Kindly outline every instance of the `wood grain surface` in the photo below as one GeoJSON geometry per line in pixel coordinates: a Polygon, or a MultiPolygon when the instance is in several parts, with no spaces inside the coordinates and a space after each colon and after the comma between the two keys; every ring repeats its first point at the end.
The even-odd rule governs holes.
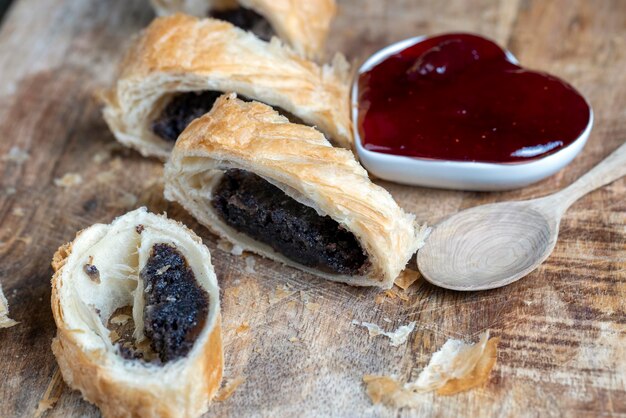
{"type": "MultiPolygon", "coordinates": [[[[110,83],[125,42],[154,17],[147,0],[104,1],[70,0],[15,0],[0,29],[0,276],[17,326],[0,331],[0,418],[32,416],[44,394],[60,399],[46,417],[98,416],[98,410],[60,383],[50,345],[55,329],[50,309],[50,259],[57,246],[73,238],[76,231],[96,222],[104,222],[142,204],[184,222],[200,234],[211,249],[222,292],[227,381],[244,378],[231,397],[210,407],[213,416],[620,416],[626,415],[626,184],[622,179],[583,198],[566,213],[554,253],[543,266],[526,278],[503,289],[473,293],[446,292],[420,280],[405,292],[408,300],[378,296],[377,292],[330,283],[256,257],[253,272],[244,259],[217,248],[216,238],[194,222],[181,208],[162,200],[161,164],[115,146],[91,92],[110,83]],[[419,408],[395,410],[371,405],[361,382],[364,374],[396,374],[401,380],[414,379],[433,353],[450,337],[475,340],[486,328],[501,339],[497,364],[486,387],[450,397],[425,394],[419,408]],[[370,338],[364,329],[350,324],[353,319],[376,323],[390,330],[414,320],[418,323],[406,346],[392,348],[384,337],[370,338]],[[54,183],[68,173],[78,173],[83,182],[65,188],[54,183]]],[[[459,210],[484,203],[541,196],[567,186],[626,140],[626,0],[503,0],[395,1],[343,0],[331,34],[328,51],[342,51],[357,62],[387,43],[415,35],[455,31],[474,31],[493,38],[513,51],[523,64],[564,77],[587,96],[595,110],[596,123],[587,146],[571,165],[550,179],[518,191],[502,193],[471,193],[418,188],[382,183],[404,208],[415,213],[420,220],[433,223],[459,210]]]]}

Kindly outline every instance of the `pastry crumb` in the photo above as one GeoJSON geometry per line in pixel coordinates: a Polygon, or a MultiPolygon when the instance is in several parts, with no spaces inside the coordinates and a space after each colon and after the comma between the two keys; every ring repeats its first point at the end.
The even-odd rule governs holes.
{"type": "Polygon", "coordinates": [[[246,257],[245,258],[245,265],[246,263],[245,270],[246,272],[252,274],[256,273],[255,269],[254,269],[256,261],[254,257],[252,256],[248,256],[246,257]]]}
{"type": "Polygon", "coordinates": [[[408,301],[411,299],[405,294],[400,292],[395,288],[391,288],[393,289],[386,290],[380,294],[376,296],[375,300],[377,304],[380,304],[384,302],[385,298],[394,299],[398,298],[403,301],[408,301]]]}
{"type": "Polygon", "coordinates": [[[292,291],[284,285],[282,286],[277,286],[275,289],[274,294],[269,296],[269,301],[270,305],[272,305],[276,303],[282,299],[286,297],[291,296],[294,292],[292,291]]]}
{"type": "Polygon", "coordinates": [[[243,254],[243,249],[240,245],[234,244],[229,241],[225,239],[220,239],[219,238],[217,247],[221,250],[227,252],[231,253],[232,255],[239,256],[243,254]]]}
{"type": "Polygon", "coordinates": [[[231,380],[227,383],[224,386],[213,399],[217,402],[221,402],[227,400],[235,391],[245,380],[245,377],[241,376],[231,380]]]}
{"type": "Polygon", "coordinates": [[[420,273],[417,271],[407,268],[401,272],[399,276],[395,279],[394,284],[400,288],[405,291],[419,279],[420,273]]]}
{"type": "Polygon", "coordinates": [[[58,368],[53,375],[44,394],[35,411],[33,417],[38,418],[44,415],[46,411],[52,409],[57,402],[59,400],[65,386],[59,370],[58,368]]]}
{"type": "Polygon", "coordinates": [[[112,330],[109,334],[110,339],[112,343],[115,343],[120,340],[121,336],[114,330],[112,330]]]}
{"type": "Polygon", "coordinates": [[[407,325],[403,325],[399,327],[393,332],[385,332],[381,327],[376,324],[365,322],[360,322],[353,319],[352,324],[361,326],[367,328],[368,332],[371,337],[375,337],[379,335],[383,335],[390,339],[390,345],[394,347],[398,347],[406,342],[410,333],[415,329],[416,321],[411,322],[407,325]]]}
{"type": "Polygon", "coordinates": [[[108,171],[101,172],[96,175],[96,180],[100,183],[111,183],[115,182],[116,178],[115,172],[110,170],[108,171]]]}
{"type": "Polygon", "coordinates": [[[317,303],[311,301],[310,295],[305,292],[304,290],[300,290],[299,292],[300,298],[304,305],[305,309],[310,310],[308,311],[314,312],[318,311],[321,307],[321,304],[317,303]]]}
{"type": "Polygon", "coordinates": [[[374,405],[380,403],[397,408],[415,406],[420,402],[417,394],[435,391],[440,395],[451,395],[484,385],[488,380],[492,369],[496,363],[498,338],[489,338],[489,331],[481,335],[479,342],[474,344],[468,344],[460,340],[450,339],[444,344],[440,350],[433,354],[429,363],[422,371],[415,382],[410,382],[402,385],[395,376],[381,376],[367,375],[363,377],[366,388],[366,392],[374,405]]]}
{"type": "Polygon", "coordinates": [[[12,214],[15,216],[19,217],[23,217],[25,214],[25,212],[23,208],[19,207],[15,207],[14,209],[13,207],[12,214]]]}
{"type": "Polygon", "coordinates": [[[235,330],[235,332],[238,334],[248,331],[250,328],[249,322],[247,321],[243,321],[235,330]]]}
{"type": "Polygon", "coordinates": [[[124,168],[124,164],[121,158],[120,157],[116,157],[111,160],[110,165],[111,169],[116,170],[121,170],[124,168]]]}
{"type": "Polygon", "coordinates": [[[127,192],[123,192],[121,197],[116,200],[115,205],[116,206],[127,208],[128,207],[134,207],[137,203],[138,199],[137,196],[131,193],[127,192]]]}
{"type": "Polygon", "coordinates": [[[231,252],[233,245],[227,240],[221,238],[218,240],[217,247],[217,248],[225,252],[231,252]]]}
{"type": "Polygon", "coordinates": [[[112,155],[114,152],[123,151],[124,149],[122,145],[116,142],[112,142],[107,144],[104,148],[96,153],[92,156],[92,161],[96,164],[101,164],[105,162],[112,158],[112,155]]]}
{"type": "Polygon", "coordinates": [[[9,152],[2,157],[2,161],[14,162],[18,165],[20,165],[27,161],[31,157],[27,151],[23,150],[16,146],[12,146],[9,152]]]}
{"type": "Polygon", "coordinates": [[[395,377],[396,376],[387,376],[365,375],[362,379],[366,386],[366,392],[372,404],[385,404],[385,405],[398,407],[405,406],[411,406],[410,399],[405,399],[411,396],[404,392],[403,388],[395,377]]]}
{"type": "MultiPolygon", "coordinates": [[[[8,302],[2,290],[2,287],[0,283],[0,328],[6,328],[11,327],[19,323],[8,317],[9,313],[8,302]]],[[[14,293],[15,295],[15,290],[14,293]]]]}
{"type": "Polygon", "coordinates": [[[171,268],[171,265],[169,264],[166,265],[156,270],[155,275],[159,276],[164,274],[166,272],[171,268]]]}
{"type": "Polygon", "coordinates": [[[227,293],[231,295],[235,300],[236,305],[237,304],[240,304],[240,300],[241,288],[240,286],[235,286],[227,289],[227,293]]]}
{"type": "Polygon", "coordinates": [[[44,415],[46,411],[52,409],[59,399],[57,396],[56,398],[52,398],[46,399],[39,401],[37,408],[34,414],[34,418],[38,418],[44,415]]]}
{"type": "Polygon", "coordinates": [[[243,254],[243,248],[240,246],[236,244],[235,244],[230,251],[232,255],[234,255],[239,256],[243,254]]]}
{"type": "Polygon", "coordinates": [[[67,173],[60,178],[55,178],[54,183],[57,187],[68,188],[81,184],[83,180],[81,175],[77,173],[67,173]]]}
{"type": "Polygon", "coordinates": [[[123,325],[127,323],[131,318],[131,316],[130,315],[122,314],[118,314],[110,319],[110,323],[116,325],[123,325]]]}
{"type": "Polygon", "coordinates": [[[96,164],[100,164],[104,162],[110,158],[110,154],[108,151],[104,150],[96,153],[92,156],[92,161],[96,164]]]}
{"type": "Polygon", "coordinates": [[[397,293],[397,296],[403,301],[408,302],[410,300],[409,296],[402,293],[397,293]]]}

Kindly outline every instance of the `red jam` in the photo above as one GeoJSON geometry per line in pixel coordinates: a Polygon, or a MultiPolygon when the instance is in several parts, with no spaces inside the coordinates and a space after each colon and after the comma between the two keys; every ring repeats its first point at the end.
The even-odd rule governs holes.
{"type": "Polygon", "coordinates": [[[590,117],[590,109],[584,98],[569,84],[549,74],[527,70],[509,61],[504,50],[494,43],[481,37],[467,34],[447,34],[426,39],[382,61],[359,78],[359,133],[365,149],[382,153],[444,160],[494,162],[519,162],[545,156],[565,147],[576,140],[587,127],[590,117]]]}

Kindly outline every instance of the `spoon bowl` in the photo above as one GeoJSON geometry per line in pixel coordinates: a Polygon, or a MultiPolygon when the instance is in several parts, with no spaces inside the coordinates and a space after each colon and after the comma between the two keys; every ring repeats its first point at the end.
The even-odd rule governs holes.
{"type": "Polygon", "coordinates": [[[587,193],[626,175],[626,143],[573,184],[558,193],[533,200],[514,202],[505,202],[480,206],[460,212],[436,225],[425,245],[418,253],[417,259],[419,269],[426,280],[441,287],[462,291],[493,289],[509,284],[527,275],[549,257],[557,241],[560,219],[570,205],[587,193]]]}
{"type": "Polygon", "coordinates": [[[558,230],[558,221],[548,213],[544,213],[541,206],[525,202],[514,202],[513,204],[503,203],[480,206],[462,212],[444,221],[435,228],[428,240],[428,244],[418,254],[418,260],[421,272],[426,277],[436,277],[439,282],[444,281],[447,288],[457,290],[481,290],[503,286],[528,274],[549,256],[555,246],[558,230]],[[480,277],[480,283],[476,283],[476,277],[480,277]]]}

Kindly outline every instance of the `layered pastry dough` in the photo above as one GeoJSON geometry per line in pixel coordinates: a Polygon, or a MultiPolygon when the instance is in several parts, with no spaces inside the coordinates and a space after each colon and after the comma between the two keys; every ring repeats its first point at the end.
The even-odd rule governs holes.
{"type": "Polygon", "coordinates": [[[292,123],[268,106],[255,102],[243,102],[231,94],[220,97],[211,112],[192,122],[180,137],[165,168],[165,195],[167,199],[177,201],[202,223],[216,233],[243,248],[331,280],[357,285],[389,288],[420,244],[414,216],[406,213],[399,207],[388,192],[370,181],[365,170],[357,163],[350,151],[333,147],[315,128],[292,123]]]}
{"type": "Polygon", "coordinates": [[[101,96],[106,105],[103,112],[108,124],[119,141],[140,151],[143,155],[167,158],[179,131],[191,119],[210,110],[214,99],[221,92],[235,91],[241,96],[275,106],[322,131],[332,141],[344,147],[352,145],[351,122],[349,116],[349,82],[348,65],[341,56],[337,56],[333,64],[321,67],[300,57],[276,40],[268,44],[228,23],[212,19],[199,19],[183,15],[176,15],[157,19],[144,31],[123,62],[119,79],[114,87],[101,96]],[[165,117],[165,131],[173,132],[169,140],[154,133],[165,117]],[[205,103],[198,103],[199,96],[189,92],[205,92],[205,103]],[[188,119],[181,127],[181,119],[188,119]]]}
{"type": "Polygon", "coordinates": [[[149,213],[143,208],[119,217],[110,225],[96,224],[78,233],[74,241],[59,248],[53,259],[52,309],[58,332],[51,345],[65,381],[71,388],[80,390],[84,398],[98,406],[105,417],[194,417],[206,412],[210,400],[220,385],[223,367],[219,290],[208,250],[194,233],[175,221],[149,213]]]}
{"type": "Polygon", "coordinates": [[[282,0],[152,0],[152,4],[159,15],[167,15],[177,12],[181,12],[201,17],[205,17],[212,12],[217,12],[216,16],[220,17],[221,13],[227,12],[232,13],[242,8],[253,11],[267,20],[277,35],[288,43],[299,53],[309,58],[319,58],[322,53],[331,22],[336,12],[335,0],[312,0],[306,1],[282,0]]]}

